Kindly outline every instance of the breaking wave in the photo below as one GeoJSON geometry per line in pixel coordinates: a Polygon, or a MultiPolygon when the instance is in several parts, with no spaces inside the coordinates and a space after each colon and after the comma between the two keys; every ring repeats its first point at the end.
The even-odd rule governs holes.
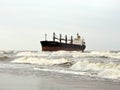
{"type": "Polygon", "coordinates": [[[32,66],[33,64],[33,69],[36,70],[49,71],[63,73],[67,73],[75,75],[81,75],[91,77],[100,78],[115,79],[120,80],[120,51],[87,51],[83,53],[78,51],[63,51],[51,52],[47,52],[29,51],[0,51],[0,62],[2,62],[4,60],[12,58],[10,59],[13,59],[8,62],[12,65],[16,65],[17,68],[17,65],[23,65],[23,66],[27,64],[29,67],[29,65],[32,66]]]}
{"type": "Polygon", "coordinates": [[[75,57],[79,58],[80,57],[93,57],[91,58],[95,57],[106,58],[111,58],[120,59],[120,52],[115,52],[107,51],[101,52],[103,51],[99,52],[101,51],[93,51],[89,52],[84,52],[86,53],[76,52],[72,53],[73,57],[77,58],[75,57]]]}
{"type": "Polygon", "coordinates": [[[120,52],[118,51],[113,51],[115,52],[111,51],[89,51],[82,53],[83,52],[73,51],[67,52],[69,51],[64,51],[50,52],[44,52],[30,51],[23,51],[19,52],[15,55],[18,56],[34,56],[41,57],[41,56],[53,58],[52,57],[56,58],[55,57],[73,58],[79,58],[84,57],[82,58],[87,57],[92,57],[93,59],[93,57],[108,58],[120,59],[120,52]]]}
{"type": "Polygon", "coordinates": [[[87,75],[93,77],[93,76],[97,77],[106,78],[112,79],[116,79],[120,78],[120,64],[118,64],[111,62],[107,63],[103,62],[96,62],[98,63],[87,61],[89,60],[85,60],[83,61],[79,61],[72,66],[71,65],[70,69],[81,72],[85,72],[86,74],[87,75]]]}
{"type": "Polygon", "coordinates": [[[9,56],[4,55],[0,55],[0,60],[4,60],[9,59],[9,56]]]}
{"type": "Polygon", "coordinates": [[[23,58],[14,59],[16,60],[12,61],[12,63],[24,63],[31,64],[44,65],[53,65],[67,63],[68,61],[68,60],[63,58],[59,59],[47,59],[43,58],[31,57],[21,57],[23,58]]]}
{"type": "Polygon", "coordinates": [[[0,51],[0,60],[5,60],[10,58],[12,53],[12,51],[0,51]]]}

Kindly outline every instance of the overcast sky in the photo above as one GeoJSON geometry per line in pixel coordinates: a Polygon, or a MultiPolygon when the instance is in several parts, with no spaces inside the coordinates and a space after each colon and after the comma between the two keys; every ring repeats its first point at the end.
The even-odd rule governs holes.
{"type": "Polygon", "coordinates": [[[73,35],[75,37],[77,32],[78,33],[83,37],[85,38],[86,43],[87,47],[86,50],[120,50],[120,39],[119,41],[120,35],[120,0],[0,0],[0,50],[41,50],[41,46],[39,42],[39,41],[44,40],[44,34],[47,33],[48,35],[48,40],[51,40],[52,33],[55,32],[59,35],[61,32],[64,36],[66,34],[69,36],[73,35]]]}

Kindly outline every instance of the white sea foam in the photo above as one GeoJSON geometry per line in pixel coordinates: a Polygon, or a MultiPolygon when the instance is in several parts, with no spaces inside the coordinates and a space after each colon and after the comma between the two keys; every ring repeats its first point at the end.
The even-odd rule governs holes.
{"type": "Polygon", "coordinates": [[[60,64],[68,62],[68,60],[63,58],[59,59],[47,59],[43,58],[31,57],[23,57],[16,59],[11,62],[14,63],[27,63],[32,64],[45,65],[51,65],[60,64]]]}
{"type": "Polygon", "coordinates": [[[62,69],[57,70],[59,69],[53,69],[43,68],[45,69],[41,68],[43,69],[39,68],[34,68],[34,70],[46,71],[53,72],[62,73],[66,74],[70,74],[81,75],[85,75],[87,73],[85,72],[76,72],[68,70],[62,69]]]}
{"type": "Polygon", "coordinates": [[[87,60],[83,60],[85,61],[79,61],[70,68],[70,69],[78,71],[82,72],[80,71],[84,72],[82,71],[88,72],[86,74],[90,76],[93,76],[105,78],[116,79],[120,78],[120,64],[116,64],[112,62],[106,63],[102,62],[96,63],[94,61],[94,63],[87,60]]]}
{"type": "Polygon", "coordinates": [[[87,57],[106,57],[111,58],[120,59],[120,52],[116,53],[115,53],[108,51],[100,51],[102,52],[98,51],[90,51],[92,52],[87,52],[83,53],[79,52],[75,52],[71,54],[74,58],[87,57]]]}
{"type": "Polygon", "coordinates": [[[120,65],[119,64],[111,63],[113,62],[108,63],[100,62],[94,63],[96,62],[91,62],[87,60],[82,60],[84,61],[79,61],[71,67],[71,69],[78,70],[94,70],[99,71],[105,69],[115,68],[116,70],[116,68],[119,69],[120,65]]]}
{"type": "Polygon", "coordinates": [[[119,53],[114,53],[109,51],[101,52],[95,51],[93,51],[90,53],[93,57],[93,55],[96,56],[101,56],[113,58],[120,59],[120,53],[118,52],[119,53]]]}
{"type": "Polygon", "coordinates": [[[26,51],[22,51],[24,52],[20,52],[15,55],[18,56],[44,56],[48,55],[48,53],[40,52],[36,52],[26,51]]]}
{"type": "Polygon", "coordinates": [[[106,57],[111,58],[120,59],[120,52],[116,53],[108,51],[100,51],[102,52],[98,51],[94,51],[88,52],[83,53],[79,51],[69,51],[71,52],[64,51],[50,52],[34,52],[28,51],[25,51],[17,53],[16,57],[17,56],[41,56],[56,57],[58,56],[61,57],[59,56],[64,57],[71,57],[75,58],[88,57],[106,57]]]}
{"type": "Polygon", "coordinates": [[[115,79],[119,79],[120,81],[120,70],[116,69],[106,69],[98,73],[98,77],[104,78],[115,79]]]}
{"type": "MultiPolygon", "coordinates": [[[[102,51],[103,52],[98,51],[84,52],[84,53],[77,51],[72,51],[68,52],[66,51],[48,52],[38,52],[25,51],[21,52],[17,52],[15,59],[16,57],[16,59],[11,62],[14,63],[24,63],[40,65],[41,67],[45,65],[45,67],[47,66],[47,68],[42,68],[38,68],[39,70],[48,71],[58,72],[63,73],[67,73],[81,75],[86,75],[91,77],[95,77],[111,79],[120,79],[120,52],[118,52],[102,51]],[[58,66],[57,67],[61,66],[62,69],[56,68],[49,68],[49,66],[52,67],[52,65],[56,65],[54,67],[58,66]],[[69,64],[68,62],[73,63],[69,65],[67,64],[69,64]],[[67,65],[69,66],[64,66],[67,65]]],[[[35,67],[36,71],[37,70],[36,68],[38,67],[35,67]]]]}

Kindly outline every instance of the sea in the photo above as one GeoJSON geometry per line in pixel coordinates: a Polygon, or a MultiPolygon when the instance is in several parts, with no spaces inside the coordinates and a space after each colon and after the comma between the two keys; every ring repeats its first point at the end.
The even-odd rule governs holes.
{"type": "Polygon", "coordinates": [[[42,76],[53,77],[58,78],[56,77],[61,77],[61,78],[67,75],[68,76],[72,78],[76,78],[86,80],[92,80],[105,81],[120,82],[120,51],[87,51],[83,52],[77,51],[61,51],[51,52],[33,51],[17,51],[11,50],[13,51],[0,51],[0,73],[6,73],[18,75],[29,76],[35,76],[37,77],[42,76]]]}

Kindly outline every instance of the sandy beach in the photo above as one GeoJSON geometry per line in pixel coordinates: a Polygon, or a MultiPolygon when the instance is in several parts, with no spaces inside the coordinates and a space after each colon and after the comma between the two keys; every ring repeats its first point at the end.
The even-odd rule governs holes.
{"type": "Polygon", "coordinates": [[[117,82],[105,81],[89,80],[82,80],[75,78],[71,78],[69,77],[65,78],[66,76],[62,78],[61,77],[57,77],[57,78],[46,76],[48,77],[44,76],[38,76],[40,77],[32,76],[25,76],[10,74],[5,73],[1,73],[0,76],[0,90],[119,90],[120,88],[120,84],[117,82]]]}

